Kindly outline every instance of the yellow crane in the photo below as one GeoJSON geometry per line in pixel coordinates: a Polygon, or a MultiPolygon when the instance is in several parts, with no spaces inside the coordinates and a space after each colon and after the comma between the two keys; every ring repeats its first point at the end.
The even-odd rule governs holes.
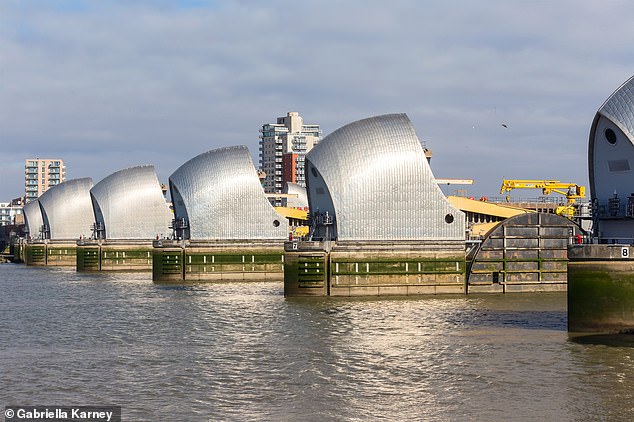
{"type": "Polygon", "coordinates": [[[500,195],[508,191],[509,192],[514,189],[541,189],[544,195],[549,195],[554,192],[564,195],[567,200],[567,205],[558,207],[556,213],[570,218],[574,216],[575,212],[574,204],[577,199],[581,199],[585,197],[585,187],[572,183],[567,183],[556,180],[503,180],[502,186],[500,190],[500,195]]]}

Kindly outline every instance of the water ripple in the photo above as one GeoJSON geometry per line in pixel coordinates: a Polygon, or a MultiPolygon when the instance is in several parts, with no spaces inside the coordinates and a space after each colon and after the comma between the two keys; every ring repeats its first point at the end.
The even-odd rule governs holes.
{"type": "Polygon", "coordinates": [[[566,294],[370,299],[284,299],[281,283],[233,283],[154,286],[148,274],[80,274],[66,270],[0,264],[0,404],[117,404],[123,406],[124,420],[331,420],[354,421],[379,420],[626,420],[634,417],[634,365],[631,347],[569,341],[566,331],[566,294]]]}

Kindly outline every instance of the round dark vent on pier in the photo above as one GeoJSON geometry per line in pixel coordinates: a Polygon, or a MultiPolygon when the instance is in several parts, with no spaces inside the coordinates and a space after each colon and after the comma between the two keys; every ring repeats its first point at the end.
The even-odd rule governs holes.
{"type": "Polygon", "coordinates": [[[451,214],[447,214],[445,217],[445,222],[449,224],[453,223],[454,219],[454,216],[451,214]]]}
{"type": "Polygon", "coordinates": [[[280,225],[280,221],[276,220],[274,220],[273,223],[274,227],[279,227],[280,225]]]}
{"type": "Polygon", "coordinates": [[[608,128],[607,128],[604,133],[606,139],[610,144],[615,145],[617,141],[617,137],[615,133],[612,129],[608,128]]]}

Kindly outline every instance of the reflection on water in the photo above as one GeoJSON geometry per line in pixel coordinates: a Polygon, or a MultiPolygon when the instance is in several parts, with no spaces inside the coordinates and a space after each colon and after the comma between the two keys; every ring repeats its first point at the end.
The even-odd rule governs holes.
{"type": "Polygon", "coordinates": [[[578,344],[591,345],[602,345],[618,347],[634,347],[634,334],[586,334],[584,335],[571,335],[570,340],[578,344]]]}
{"type": "Polygon", "coordinates": [[[78,274],[72,271],[0,265],[0,393],[0,404],[121,404],[125,420],[501,420],[630,420],[634,415],[634,370],[631,345],[608,345],[570,340],[566,329],[566,294],[539,294],[377,299],[284,299],[281,283],[225,283],[209,285],[154,286],[148,274],[78,274]]]}

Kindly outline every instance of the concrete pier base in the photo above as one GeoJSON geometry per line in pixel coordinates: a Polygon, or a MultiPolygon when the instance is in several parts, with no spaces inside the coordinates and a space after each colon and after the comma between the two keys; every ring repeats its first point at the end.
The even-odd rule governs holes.
{"type": "Polygon", "coordinates": [[[374,296],[448,294],[465,293],[465,251],[463,242],[444,242],[440,248],[437,242],[366,242],[289,242],[285,243],[285,265],[284,278],[285,296],[374,296]]]}
{"type": "Polygon", "coordinates": [[[634,253],[634,247],[627,245],[571,245],[568,250],[568,331],[573,332],[594,332],[611,333],[634,332],[634,259],[631,254],[634,253]]]}
{"type": "Polygon", "coordinates": [[[228,281],[282,281],[284,274],[284,250],[282,241],[229,241],[185,242],[160,240],[153,242],[152,259],[153,264],[152,271],[154,281],[164,283],[175,283],[187,281],[203,281],[207,282],[228,281]]]}
{"type": "Polygon", "coordinates": [[[10,253],[13,257],[12,263],[25,263],[26,259],[26,240],[23,238],[16,238],[11,242],[10,247],[10,253]]]}
{"type": "Polygon", "coordinates": [[[64,241],[38,241],[24,244],[24,256],[26,265],[33,266],[51,266],[72,267],[76,267],[76,244],[64,241]]]}
{"type": "Polygon", "coordinates": [[[77,271],[82,272],[105,271],[123,271],[128,272],[145,271],[149,272],[152,271],[152,252],[153,250],[152,241],[139,241],[111,240],[103,241],[81,240],[77,242],[77,271]]]}

